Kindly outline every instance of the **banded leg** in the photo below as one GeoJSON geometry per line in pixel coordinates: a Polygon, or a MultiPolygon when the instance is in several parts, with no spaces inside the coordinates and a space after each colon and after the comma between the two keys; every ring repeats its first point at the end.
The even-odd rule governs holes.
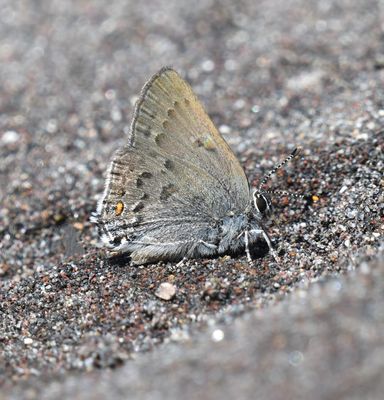
{"type": "Polygon", "coordinates": [[[254,265],[254,263],[251,256],[249,248],[249,231],[245,229],[244,234],[245,249],[248,263],[253,267],[254,265]]]}

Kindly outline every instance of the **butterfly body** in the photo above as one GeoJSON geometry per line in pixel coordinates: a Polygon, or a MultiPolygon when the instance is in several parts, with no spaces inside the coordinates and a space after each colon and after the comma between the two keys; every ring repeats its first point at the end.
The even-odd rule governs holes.
{"type": "Polygon", "coordinates": [[[129,254],[134,263],[140,264],[162,260],[172,260],[220,255],[246,249],[248,256],[250,246],[262,237],[270,244],[269,240],[261,225],[262,213],[251,207],[256,198],[251,193],[245,173],[232,151],[217,130],[188,84],[172,69],[163,67],[144,87],[136,106],[127,144],[115,153],[108,172],[106,187],[93,220],[98,225],[103,243],[112,250],[129,254]]]}

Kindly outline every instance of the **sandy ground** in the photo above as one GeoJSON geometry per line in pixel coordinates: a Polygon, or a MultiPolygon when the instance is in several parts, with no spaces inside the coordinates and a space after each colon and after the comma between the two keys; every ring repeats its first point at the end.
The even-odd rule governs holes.
{"type": "Polygon", "coordinates": [[[383,254],[384,76],[383,5],[375,1],[206,1],[65,1],[17,2],[1,1],[0,35],[0,399],[123,398],[161,399],[165,398],[380,399],[383,392],[384,326],[383,254]],[[164,65],[172,65],[191,83],[218,127],[240,159],[252,184],[298,144],[303,148],[302,155],[271,181],[271,187],[320,197],[317,203],[274,197],[275,214],[267,227],[282,261],[276,263],[266,251],[259,254],[255,269],[247,264],[245,255],[134,267],[126,259],[112,258],[98,246],[97,234],[89,219],[101,194],[111,153],[125,142],[135,99],[146,79],[164,65]],[[155,295],[162,281],[171,283],[177,292],[168,302],[155,295]]]}

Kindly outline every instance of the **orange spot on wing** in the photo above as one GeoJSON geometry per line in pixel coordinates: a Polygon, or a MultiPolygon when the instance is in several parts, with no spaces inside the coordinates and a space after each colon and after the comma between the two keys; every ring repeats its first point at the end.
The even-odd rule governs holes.
{"type": "Polygon", "coordinates": [[[115,215],[117,216],[121,215],[124,209],[124,203],[121,201],[119,201],[116,206],[115,209],[115,215]]]}

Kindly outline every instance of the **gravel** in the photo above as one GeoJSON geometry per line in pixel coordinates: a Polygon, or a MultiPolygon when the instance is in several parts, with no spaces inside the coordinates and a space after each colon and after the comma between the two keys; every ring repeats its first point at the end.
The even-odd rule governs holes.
{"type": "Polygon", "coordinates": [[[85,391],[92,398],[181,398],[253,398],[256,392],[258,398],[381,398],[383,350],[382,275],[383,271],[384,159],[384,51],[380,2],[372,1],[225,1],[171,1],[128,2],[123,0],[15,2],[3,0],[0,23],[0,398],[84,398],[85,391]],[[303,148],[302,155],[275,176],[270,187],[306,195],[304,200],[274,196],[275,213],[267,226],[281,260],[277,264],[266,250],[257,255],[256,268],[249,266],[244,255],[134,267],[125,258],[111,257],[99,247],[96,230],[88,220],[102,191],[106,169],[113,151],[124,143],[135,99],[146,79],[163,65],[172,64],[189,81],[241,161],[252,184],[298,145],[303,148]],[[172,290],[159,296],[161,283],[172,290]]]}

